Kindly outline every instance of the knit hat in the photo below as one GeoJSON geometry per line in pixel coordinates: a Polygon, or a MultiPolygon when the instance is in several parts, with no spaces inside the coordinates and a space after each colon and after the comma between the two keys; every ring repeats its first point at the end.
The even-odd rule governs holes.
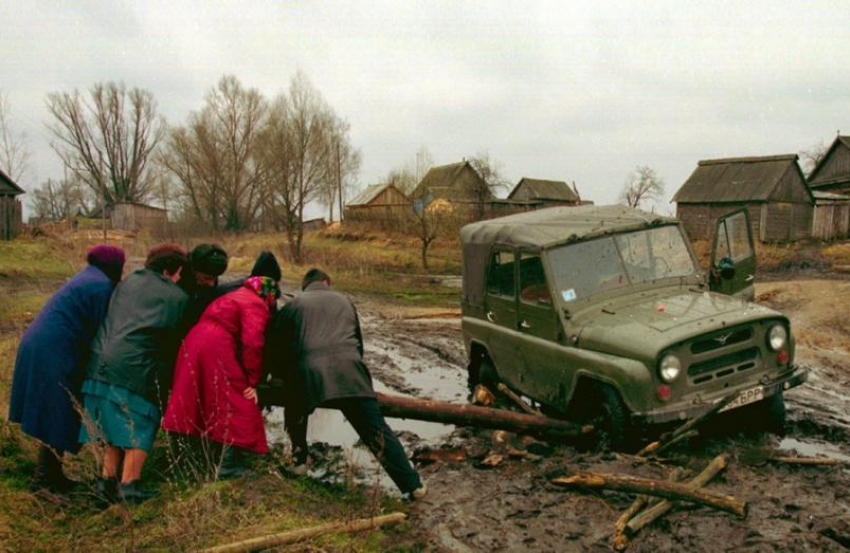
{"type": "Polygon", "coordinates": [[[282,276],[281,270],[274,254],[268,251],[263,251],[258,257],[251,272],[251,276],[266,276],[271,278],[276,281],[280,281],[282,276]]]}
{"type": "Polygon", "coordinates": [[[121,278],[125,261],[125,255],[124,250],[116,246],[104,245],[98,245],[89,249],[87,253],[87,260],[88,264],[100,269],[110,280],[117,283],[121,278]]]}
{"type": "Polygon", "coordinates": [[[190,265],[193,271],[203,273],[211,276],[218,277],[227,270],[228,258],[226,251],[220,246],[216,244],[201,244],[194,248],[191,252],[189,257],[190,265]]]}

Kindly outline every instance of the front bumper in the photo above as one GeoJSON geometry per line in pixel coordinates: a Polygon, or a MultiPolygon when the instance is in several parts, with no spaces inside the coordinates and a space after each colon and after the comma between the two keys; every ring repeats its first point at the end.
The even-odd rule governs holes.
{"type": "MultiPolygon", "coordinates": [[[[710,410],[712,406],[734,391],[742,391],[751,389],[758,386],[751,383],[740,386],[736,389],[724,389],[698,402],[666,406],[662,408],[644,412],[633,413],[631,421],[642,424],[657,424],[680,420],[682,421],[700,416],[710,410]]],[[[809,368],[799,365],[792,365],[791,370],[782,374],[775,381],[762,385],[763,398],[767,398],[802,384],[807,380],[809,368]]]]}

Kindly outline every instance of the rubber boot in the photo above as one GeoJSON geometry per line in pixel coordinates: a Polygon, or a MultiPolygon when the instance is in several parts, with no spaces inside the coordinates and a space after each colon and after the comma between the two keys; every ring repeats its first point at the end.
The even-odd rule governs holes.
{"type": "Polygon", "coordinates": [[[137,485],[139,481],[135,480],[130,482],[117,484],[117,495],[118,499],[129,504],[135,504],[140,503],[154,497],[157,493],[141,489],[137,485]]]}
{"type": "Polygon", "coordinates": [[[245,466],[245,455],[244,451],[237,447],[229,446],[225,446],[222,455],[221,461],[218,472],[218,478],[224,480],[238,478],[251,473],[250,469],[245,466]]]}
{"type": "Polygon", "coordinates": [[[117,477],[101,477],[96,484],[95,494],[98,502],[102,505],[108,505],[118,501],[118,481],[117,477]]]}
{"type": "Polygon", "coordinates": [[[34,491],[45,489],[57,494],[66,494],[72,492],[78,487],[79,483],[68,478],[64,475],[62,461],[61,459],[48,445],[42,444],[39,449],[38,456],[38,461],[31,490],[34,491]]]}

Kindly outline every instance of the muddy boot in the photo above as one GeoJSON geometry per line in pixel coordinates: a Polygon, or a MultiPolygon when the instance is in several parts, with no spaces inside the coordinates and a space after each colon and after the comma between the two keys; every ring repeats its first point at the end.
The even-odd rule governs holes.
{"type": "Polygon", "coordinates": [[[144,490],[138,487],[137,488],[138,481],[130,481],[132,482],[118,484],[117,489],[117,496],[119,500],[129,504],[137,504],[147,500],[155,496],[156,493],[144,490]]]}
{"type": "Polygon", "coordinates": [[[229,447],[225,446],[222,456],[218,472],[218,478],[224,480],[238,478],[246,475],[251,474],[251,470],[245,465],[246,460],[244,451],[236,447],[229,447]]]}
{"type": "Polygon", "coordinates": [[[102,477],[96,482],[95,494],[97,502],[101,505],[105,506],[114,503],[118,501],[118,481],[117,477],[102,477]]]}
{"type": "Polygon", "coordinates": [[[68,478],[64,475],[61,458],[48,446],[43,444],[40,447],[38,455],[38,464],[35,471],[34,480],[30,487],[32,492],[46,489],[53,493],[60,494],[66,494],[72,492],[79,488],[79,483],[68,478]]]}

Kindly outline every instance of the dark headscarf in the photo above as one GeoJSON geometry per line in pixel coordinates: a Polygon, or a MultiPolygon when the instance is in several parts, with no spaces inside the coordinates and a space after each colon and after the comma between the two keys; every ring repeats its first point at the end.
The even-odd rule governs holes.
{"type": "Polygon", "coordinates": [[[274,254],[268,251],[263,251],[258,257],[251,272],[251,276],[266,276],[276,281],[280,281],[282,276],[282,272],[274,254]]]}
{"type": "Polygon", "coordinates": [[[216,244],[201,244],[194,248],[189,255],[190,266],[194,272],[198,272],[217,277],[224,273],[227,268],[228,262],[228,257],[226,251],[220,246],[216,244]]]}
{"type": "Polygon", "coordinates": [[[112,281],[116,283],[120,281],[125,261],[125,255],[124,250],[116,246],[106,245],[98,245],[89,249],[87,253],[87,263],[99,269],[112,281]]]}

